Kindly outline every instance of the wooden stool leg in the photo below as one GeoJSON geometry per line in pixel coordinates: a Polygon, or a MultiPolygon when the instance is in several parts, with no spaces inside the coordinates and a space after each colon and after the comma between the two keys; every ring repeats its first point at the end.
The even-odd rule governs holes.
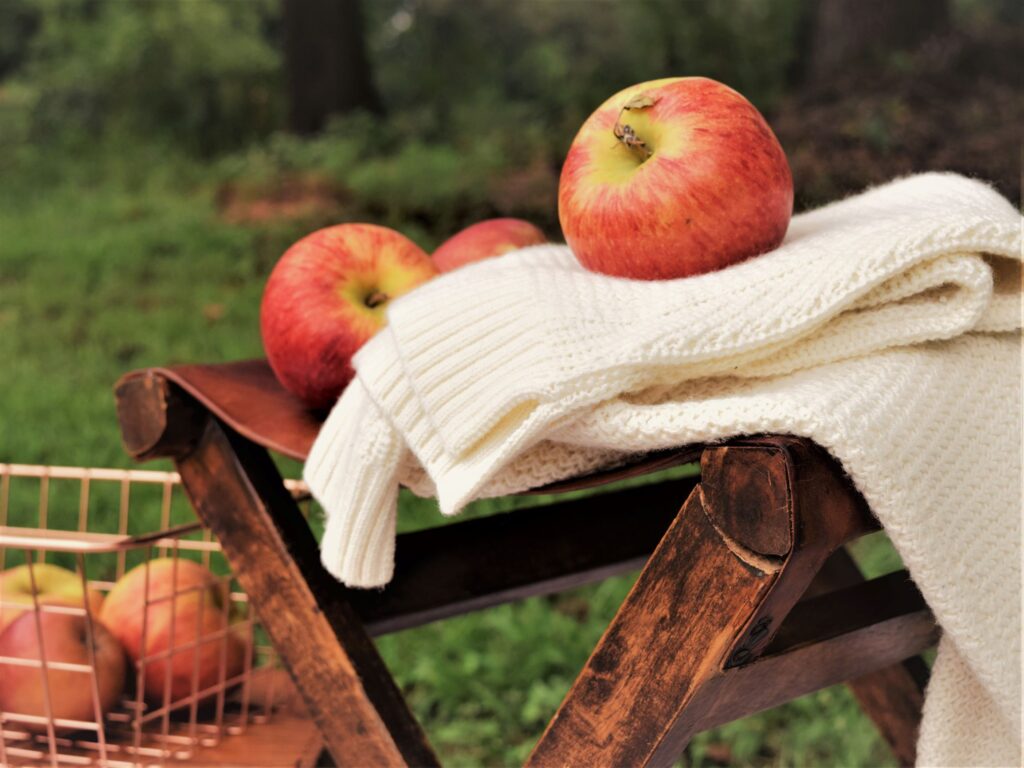
{"type": "Polygon", "coordinates": [[[916,747],[924,696],[923,690],[929,675],[929,670],[922,657],[916,656],[903,662],[852,680],[847,683],[861,707],[873,721],[901,766],[913,766],[916,762],[916,747]]]}
{"type": "Polygon", "coordinates": [[[164,381],[155,377],[129,382],[118,392],[120,417],[127,447],[135,456],[173,455],[185,488],[200,516],[219,539],[224,552],[282,660],[293,677],[337,765],[435,765],[439,764],[362,624],[333,579],[321,566],[316,542],[267,453],[221,425],[164,381]]]}
{"type": "Polygon", "coordinates": [[[700,491],[695,489],[662,540],[526,764],[538,766],[599,765],[671,765],[692,735],[681,722],[682,713],[707,679],[717,673],[725,663],[738,634],[770,587],[775,574],[757,568],[737,557],[707,517],[700,491]]]}
{"type": "Polygon", "coordinates": [[[707,450],[702,458],[702,479],[666,533],[527,762],[535,766],[594,765],[671,766],[713,706],[731,672],[755,664],[831,552],[848,539],[874,527],[864,503],[826,458],[791,440],[750,440],[707,450]]]}
{"type": "MultiPolygon", "coordinates": [[[[913,766],[916,760],[916,744],[924,697],[923,691],[929,675],[928,667],[920,656],[916,656],[902,662],[851,680],[847,684],[863,710],[873,721],[901,766],[913,766]]],[[[809,593],[821,594],[855,585],[864,580],[860,569],[844,547],[832,555],[819,573],[809,593]]]]}

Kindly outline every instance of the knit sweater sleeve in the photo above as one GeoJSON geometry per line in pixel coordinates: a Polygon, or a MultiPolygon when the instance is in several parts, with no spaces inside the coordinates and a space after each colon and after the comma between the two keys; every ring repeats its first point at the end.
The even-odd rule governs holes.
{"type": "Polygon", "coordinates": [[[397,478],[406,450],[404,442],[375,404],[357,379],[351,383],[328,416],[311,450],[304,469],[304,478],[313,494],[324,506],[326,517],[325,531],[321,544],[321,556],[324,567],[341,582],[354,587],[374,587],[387,583],[393,575],[396,531],[398,482],[397,478]]]}

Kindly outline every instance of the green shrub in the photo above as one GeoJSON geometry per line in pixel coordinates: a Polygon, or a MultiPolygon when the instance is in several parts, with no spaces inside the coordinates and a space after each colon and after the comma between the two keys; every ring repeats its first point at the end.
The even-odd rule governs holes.
{"type": "Polygon", "coordinates": [[[450,229],[455,226],[457,217],[478,202],[486,202],[488,177],[498,162],[477,144],[465,153],[451,146],[410,141],[392,156],[367,159],[355,166],[346,180],[347,185],[365,206],[380,213],[383,222],[394,225],[410,218],[428,217],[441,229],[450,229]]]}
{"type": "Polygon", "coordinates": [[[120,132],[149,137],[170,136],[185,147],[203,154],[238,146],[264,134],[278,124],[281,105],[280,56],[263,33],[277,7],[273,0],[245,2],[173,2],[132,3],[84,0],[43,0],[39,6],[39,26],[17,76],[33,89],[32,124],[37,138],[74,130],[89,137],[120,132]]]}

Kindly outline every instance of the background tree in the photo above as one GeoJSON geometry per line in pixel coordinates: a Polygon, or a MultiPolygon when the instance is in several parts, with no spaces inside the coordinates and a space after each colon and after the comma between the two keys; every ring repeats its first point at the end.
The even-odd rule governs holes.
{"type": "Polygon", "coordinates": [[[293,132],[306,134],[321,131],[330,115],[362,109],[377,113],[381,112],[381,101],[373,83],[371,67],[366,48],[361,8],[358,0],[283,0],[285,68],[288,97],[288,125],[293,132]]]}
{"type": "Polygon", "coordinates": [[[806,42],[803,76],[808,82],[817,82],[834,75],[850,64],[883,53],[912,49],[930,37],[947,29],[950,21],[949,0],[813,0],[809,0],[805,30],[810,34],[806,42]]]}

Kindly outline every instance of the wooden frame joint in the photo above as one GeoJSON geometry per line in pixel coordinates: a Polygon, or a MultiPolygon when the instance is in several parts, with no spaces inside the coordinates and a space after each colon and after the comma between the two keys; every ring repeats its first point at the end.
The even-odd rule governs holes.
{"type": "Polygon", "coordinates": [[[128,453],[136,460],[143,461],[158,457],[183,458],[195,448],[209,419],[208,412],[159,373],[149,370],[126,375],[115,384],[115,395],[123,445],[128,453]]]}

